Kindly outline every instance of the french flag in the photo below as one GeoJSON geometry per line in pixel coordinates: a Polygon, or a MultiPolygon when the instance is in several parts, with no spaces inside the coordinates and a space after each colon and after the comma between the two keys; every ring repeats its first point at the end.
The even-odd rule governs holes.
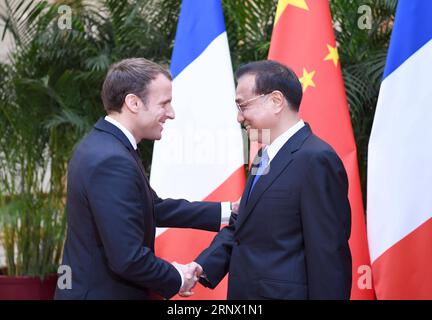
{"type": "Polygon", "coordinates": [[[369,246],[376,294],[378,299],[432,299],[432,103],[431,75],[432,71],[432,0],[399,0],[396,16],[369,144],[368,165],[368,204],[367,209],[369,246]]]}
{"type": "MultiPolygon", "coordinates": [[[[235,88],[228,43],[223,14],[221,0],[183,0],[181,8],[171,64],[171,71],[173,78],[173,99],[172,103],[176,116],[175,120],[167,122],[161,140],[155,142],[153,154],[150,183],[161,198],[182,198],[192,201],[198,200],[211,201],[235,201],[240,198],[245,184],[243,140],[240,124],[236,122],[237,112],[235,101],[235,88]]],[[[191,261],[204,249],[209,245],[216,233],[184,229],[157,229],[156,254],[166,260],[187,263],[191,261]]],[[[191,298],[200,299],[226,299],[226,278],[213,292],[199,285],[194,289],[195,295],[191,298]]]]}

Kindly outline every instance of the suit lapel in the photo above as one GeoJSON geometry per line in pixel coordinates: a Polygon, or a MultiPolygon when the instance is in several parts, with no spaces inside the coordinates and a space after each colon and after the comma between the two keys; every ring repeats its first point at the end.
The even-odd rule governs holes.
{"type": "MultiPolygon", "coordinates": [[[[248,200],[245,204],[243,208],[239,208],[238,226],[241,226],[248,217],[252,211],[258,201],[267,188],[272,184],[274,180],[278,177],[285,167],[291,163],[292,159],[292,155],[284,150],[281,149],[278,153],[276,157],[272,160],[270,164],[270,168],[269,172],[265,175],[261,176],[255,185],[250,195],[248,200]]],[[[248,193],[245,192],[243,196],[246,198],[248,193]]],[[[253,180],[254,176],[250,175],[251,180],[253,180]]]]}
{"type": "MultiPolygon", "coordinates": [[[[127,148],[137,165],[141,174],[147,189],[147,194],[151,195],[149,182],[147,176],[146,176],[144,167],[141,160],[138,155],[137,151],[133,147],[128,139],[121,130],[111,123],[102,118],[101,117],[95,125],[95,129],[103,131],[112,134],[116,138],[127,148]]],[[[151,196],[152,202],[154,197],[151,196]]],[[[153,214],[154,217],[154,211],[153,214]]]]}
{"type": "Polygon", "coordinates": [[[145,181],[148,183],[148,180],[146,175],[145,174],[145,170],[140,158],[139,157],[137,152],[133,147],[128,139],[121,130],[111,123],[102,118],[96,123],[95,127],[96,129],[107,132],[111,134],[121,142],[129,151],[137,164],[142,175],[145,181]]]}
{"type": "Polygon", "coordinates": [[[305,126],[301,129],[288,140],[279,151],[270,163],[269,172],[265,175],[261,176],[256,183],[252,192],[249,196],[249,199],[246,203],[246,201],[254,176],[249,174],[247,185],[242,196],[242,200],[240,204],[236,231],[242,226],[255,207],[258,201],[266,190],[268,189],[281,173],[294,159],[293,155],[301,146],[306,139],[311,133],[309,125],[305,123],[305,126]]]}
{"type": "Polygon", "coordinates": [[[133,150],[133,146],[131,144],[128,139],[121,130],[111,123],[102,118],[101,117],[95,125],[96,130],[100,130],[111,134],[121,142],[129,151],[133,150]]]}

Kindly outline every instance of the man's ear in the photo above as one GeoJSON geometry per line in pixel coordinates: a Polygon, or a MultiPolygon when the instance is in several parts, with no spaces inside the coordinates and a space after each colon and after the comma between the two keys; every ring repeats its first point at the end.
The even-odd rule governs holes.
{"type": "Polygon", "coordinates": [[[272,92],[271,95],[270,99],[271,99],[273,106],[273,108],[277,114],[278,113],[285,107],[285,99],[283,95],[279,90],[276,90],[272,92]]]}
{"type": "Polygon", "coordinates": [[[136,113],[138,113],[139,107],[139,99],[136,95],[132,94],[127,94],[125,98],[125,103],[124,103],[126,107],[131,112],[135,114],[136,113]]]}

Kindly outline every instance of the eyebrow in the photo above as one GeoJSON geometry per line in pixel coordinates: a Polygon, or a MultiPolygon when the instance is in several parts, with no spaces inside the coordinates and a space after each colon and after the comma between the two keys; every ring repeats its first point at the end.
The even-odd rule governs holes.
{"type": "Polygon", "coordinates": [[[172,99],[167,99],[162,101],[161,100],[160,104],[163,105],[168,103],[172,101],[172,99]]]}

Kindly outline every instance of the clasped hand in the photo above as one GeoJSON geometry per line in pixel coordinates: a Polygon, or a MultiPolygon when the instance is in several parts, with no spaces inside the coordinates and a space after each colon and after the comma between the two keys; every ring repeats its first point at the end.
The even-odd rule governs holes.
{"type": "Polygon", "coordinates": [[[178,294],[183,297],[189,297],[195,293],[192,290],[195,286],[200,277],[203,273],[203,270],[201,266],[195,262],[192,262],[188,264],[180,264],[176,262],[171,263],[181,272],[183,273],[183,277],[184,281],[183,285],[180,289],[178,294]]]}

